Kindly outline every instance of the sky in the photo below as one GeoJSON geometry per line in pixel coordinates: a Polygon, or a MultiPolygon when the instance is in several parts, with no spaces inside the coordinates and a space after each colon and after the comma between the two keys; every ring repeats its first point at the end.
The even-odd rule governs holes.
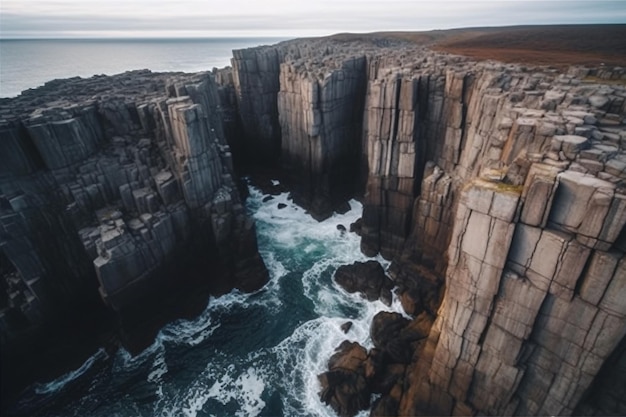
{"type": "Polygon", "coordinates": [[[467,27],[545,24],[626,23],[626,0],[595,1],[591,0],[501,0],[497,1],[449,0],[256,0],[4,0],[0,0],[0,38],[181,37],[209,37],[216,36],[231,37],[274,36],[283,37],[320,36],[343,32],[413,31],[467,27]]]}

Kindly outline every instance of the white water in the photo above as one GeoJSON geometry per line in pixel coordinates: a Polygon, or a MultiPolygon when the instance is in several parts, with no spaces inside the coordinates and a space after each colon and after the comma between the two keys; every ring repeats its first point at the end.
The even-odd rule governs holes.
{"type": "MultiPolygon", "coordinates": [[[[320,401],[317,375],[326,370],[328,360],[342,341],[351,340],[370,348],[369,327],[374,315],[382,310],[403,312],[395,296],[390,308],[379,302],[369,302],[357,295],[345,292],[335,284],[331,277],[338,266],[368,259],[360,252],[358,235],[337,230],[339,224],[347,228],[360,217],[362,208],[358,202],[350,201],[351,211],[342,215],[336,214],[324,222],[318,223],[282,194],[265,203],[260,191],[252,188],[247,207],[256,220],[260,251],[270,272],[270,282],[257,293],[245,294],[235,291],[218,298],[211,298],[205,311],[194,320],[179,320],[164,327],[150,347],[134,358],[123,349],[109,359],[110,365],[92,378],[78,397],[58,406],[57,415],[130,416],[182,416],[194,417],[233,415],[238,416],[281,415],[335,416],[334,412],[320,401]],[[346,335],[340,327],[348,320],[354,324],[346,335]],[[286,208],[278,209],[278,203],[286,204],[286,208]]],[[[78,370],[39,387],[38,395],[54,395],[82,378],[95,361],[106,360],[100,350],[78,370]]]]}

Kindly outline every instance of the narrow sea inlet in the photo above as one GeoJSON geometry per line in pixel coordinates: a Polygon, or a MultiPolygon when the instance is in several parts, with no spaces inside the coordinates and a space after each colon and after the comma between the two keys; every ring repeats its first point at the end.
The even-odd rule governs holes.
{"type": "Polygon", "coordinates": [[[111,356],[100,350],[80,368],[51,382],[38,384],[32,397],[22,400],[51,403],[50,416],[107,416],[126,415],[149,416],[247,416],[270,415],[335,416],[334,412],[319,400],[317,375],[325,371],[328,360],[342,340],[355,341],[370,348],[369,327],[374,314],[382,310],[403,311],[397,299],[389,308],[379,301],[373,303],[341,290],[331,278],[339,266],[368,259],[359,250],[360,238],[355,234],[338,230],[337,225],[348,227],[361,216],[361,203],[350,201],[351,210],[318,223],[290,200],[286,193],[271,198],[252,187],[246,206],[256,222],[260,250],[272,277],[266,287],[253,294],[244,294],[237,291],[210,300],[207,309],[193,321],[179,320],[164,327],[153,344],[135,358],[123,349],[111,356]],[[340,328],[348,320],[354,324],[346,335],[340,328]]]}

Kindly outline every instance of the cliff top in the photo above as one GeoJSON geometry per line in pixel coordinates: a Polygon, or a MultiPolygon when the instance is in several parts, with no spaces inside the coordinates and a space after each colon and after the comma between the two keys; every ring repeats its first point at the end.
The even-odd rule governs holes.
{"type": "Polygon", "coordinates": [[[374,42],[381,39],[394,39],[406,41],[422,46],[428,46],[439,51],[463,55],[479,60],[491,59],[511,63],[565,67],[571,65],[589,65],[626,66],[626,25],[543,25],[539,26],[527,26],[468,28],[419,32],[386,32],[366,34],[338,34],[328,38],[340,41],[358,41],[374,42]]]}

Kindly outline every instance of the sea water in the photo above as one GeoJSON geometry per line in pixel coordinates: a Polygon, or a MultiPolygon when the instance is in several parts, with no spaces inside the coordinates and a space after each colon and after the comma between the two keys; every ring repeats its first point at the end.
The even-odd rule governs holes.
{"type": "Polygon", "coordinates": [[[348,226],[361,216],[361,203],[350,201],[351,210],[344,214],[336,214],[321,223],[316,221],[283,194],[269,200],[257,189],[251,187],[246,209],[256,219],[259,249],[270,272],[270,281],[263,289],[249,295],[235,291],[217,298],[211,298],[205,311],[194,320],[178,320],[165,326],[148,349],[133,357],[122,348],[112,356],[100,349],[82,367],[53,381],[35,384],[29,402],[54,404],[49,410],[51,415],[62,416],[335,416],[333,410],[320,401],[318,375],[326,370],[328,360],[342,340],[355,341],[370,348],[369,327],[373,316],[380,311],[402,311],[397,298],[389,308],[380,302],[369,302],[355,294],[349,294],[336,285],[332,276],[340,265],[368,260],[359,250],[360,238],[353,233],[339,231],[337,225],[348,226]],[[354,324],[345,335],[340,326],[349,320],[354,324]],[[287,204],[282,210],[277,207],[279,203],[287,204]]]}
{"type": "Polygon", "coordinates": [[[239,49],[266,44],[274,44],[286,38],[208,38],[206,39],[21,39],[10,40],[0,39],[0,97],[14,97],[24,90],[40,86],[50,80],[77,76],[88,77],[98,74],[112,75],[130,70],[149,69],[156,72],[173,71],[193,72],[208,71],[215,67],[221,68],[229,65],[233,49],[239,49]]]}

